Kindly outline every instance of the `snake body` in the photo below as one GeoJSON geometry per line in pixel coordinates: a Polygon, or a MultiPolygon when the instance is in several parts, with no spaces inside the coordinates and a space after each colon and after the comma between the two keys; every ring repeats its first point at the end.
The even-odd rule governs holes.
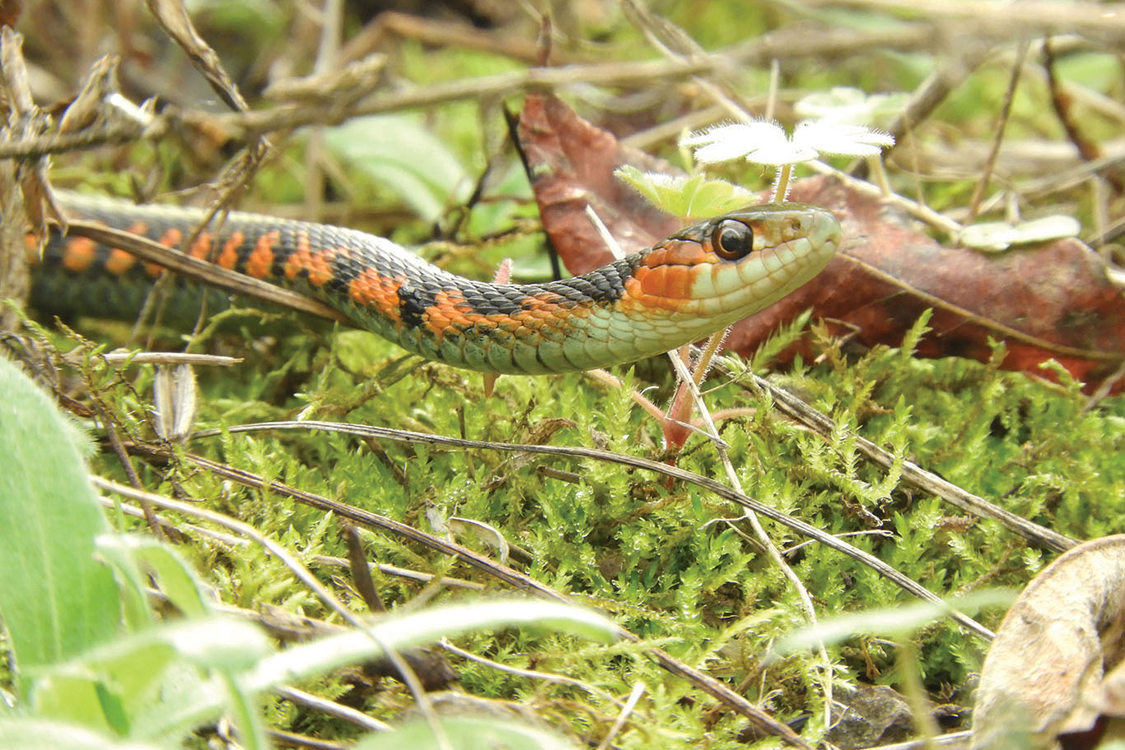
{"type": "MultiPolygon", "coordinates": [[[[341,311],[362,326],[419,355],[462,368],[495,373],[538,374],[590,369],[632,362],[698,340],[778,300],[818,274],[840,244],[840,227],[829,210],[786,202],[761,205],[693,225],[648,249],[579,276],[545,283],[499,284],[467,279],[439,269],[387,239],[341,227],[232,212],[215,232],[202,231],[186,252],[224,267],[307,294],[341,311]]],[[[109,318],[136,315],[138,304],[123,305],[115,289],[124,284],[135,287],[159,272],[123,250],[102,246],[87,239],[54,237],[46,249],[43,263],[88,289],[77,298],[102,295],[102,310],[89,311],[109,318]]],[[[204,218],[200,211],[162,206],[137,206],[117,201],[66,194],[62,203],[70,215],[145,235],[168,246],[179,247],[204,218]]],[[[31,297],[34,305],[51,310],[70,297],[61,292],[57,274],[36,273],[31,297]]]]}

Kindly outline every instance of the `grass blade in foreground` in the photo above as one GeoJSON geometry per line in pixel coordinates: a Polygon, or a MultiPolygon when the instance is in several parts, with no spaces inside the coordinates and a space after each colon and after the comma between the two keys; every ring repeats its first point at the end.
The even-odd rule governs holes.
{"type": "Polygon", "coordinates": [[[447,746],[441,742],[430,725],[421,721],[415,721],[392,733],[373,735],[356,745],[355,750],[397,750],[404,747],[413,750],[443,750],[448,747],[458,750],[492,750],[499,747],[508,750],[576,750],[576,745],[559,736],[534,727],[501,720],[467,716],[457,717],[441,717],[438,722],[448,741],[447,746]]]}

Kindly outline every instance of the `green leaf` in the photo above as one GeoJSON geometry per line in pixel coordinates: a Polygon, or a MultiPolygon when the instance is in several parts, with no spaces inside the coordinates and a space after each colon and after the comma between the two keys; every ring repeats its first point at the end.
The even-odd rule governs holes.
{"type": "Polygon", "coordinates": [[[443,717],[437,721],[449,744],[442,743],[430,725],[423,721],[415,721],[393,732],[369,736],[355,746],[355,750],[396,750],[401,747],[413,750],[442,750],[447,747],[456,750],[492,750],[497,747],[509,750],[575,750],[576,745],[558,735],[532,727],[498,719],[466,716],[462,717],[443,717]]]}
{"type": "MultiPolygon", "coordinates": [[[[108,531],[78,448],[74,427],[65,420],[50,400],[13,364],[0,360],[0,390],[5,402],[0,414],[0,548],[0,569],[7,572],[0,581],[0,617],[9,632],[15,667],[21,674],[30,668],[64,661],[112,638],[121,628],[120,598],[111,570],[95,558],[95,537],[108,531]]],[[[26,694],[26,682],[20,692],[26,694]]]]}
{"type": "Polygon", "coordinates": [[[266,637],[258,627],[245,621],[227,617],[212,617],[207,619],[192,620],[167,628],[164,632],[164,637],[180,656],[190,663],[201,668],[214,668],[229,672],[254,669],[272,650],[266,637]]]}
{"type": "Polygon", "coordinates": [[[385,184],[392,193],[402,199],[422,218],[430,222],[439,218],[447,206],[463,201],[472,189],[472,179],[454,155],[425,128],[420,118],[406,115],[382,115],[356,118],[325,132],[325,143],[336,155],[354,169],[364,173],[375,182],[385,184]]]}
{"type": "Polygon", "coordinates": [[[247,689],[234,674],[227,672],[222,675],[228,698],[227,714],[231,716],[232,721],[238,733],[239,745],[247,750],[269,750],[271,746],[268,735],[257,704],[256,696],[253,691],[247,689]]]}
{"type": "Polygon", "coordinates": [[[104,534],[95,539],[95,547],[100,558],[112,568],[117,578],[123,615],[129,632],[138,631],[152,625],[153,614],[149,606],[146,588],[147,582],[142,575],[129,548],[140,539],[116,534],[104,534]]]}
{"type": "Polygon", "coordinates": [[[263,660],[250,678],[255,688],[266,689],[293,680],[320,674],[342,666],[367,660],[382,654],[382,649],[376,643],[398,651],[469,632],[490,628],[535,626],[607,642],[616,637],[617,629],[612,622],[591,611],[559,603],[532,601],[486,601],[431,609],[386,620],[366,631],[351,631],[293,647],[263,660]]]}
{"type": "Polygon", "coordinates": [[[23,750],[58,750],[63,747],[69,750],[160,750],[157,746],[153,745],[121,741],[86,729],[61,722],[27,718],[0,718],[0,748],[19,748],[23,750]]]}
{"type": "Polygon", "coordinates": [[[171,604],[188,617],[209,615],[211,609],[202,585],[195,573],[175,550],[169,546],[149,538],[114,535],[98,539],[99,548],[108,559],[115,560],[119,555],[127,557],[134,569],[142,569],[155,577],[158,587],[168,598],[171,604]]]}
{"type": "Polygon", "coordinates": [[[686,218],[705,218],[737,210],[755,202],[756,195],[725,180],[708,179],[702,174],[693,176],[671,175],[644,172],[634,167],[626,165],[614,171],[616,176],[633,187],[652,203],[668,213],[686,218]]]}
{"type": "Polygon", "coordinates": [[[56,719],[123,736],[131,731],[134,717],[148,704],[152,703],[165,671],[175,655],[171,646],[155,641],[147,634],[158,631],[149,630],[142,636],[122,639],[112,645],[110,654],[99,651],[38,675],[31,710],[40,718],[56,719]]]}
{"type": "Polygon", "coordinates": [[[213,709],[206,718],[211,718],[230,708],[232,702],[245,702],[244,691],[226,689],[207,673],[214,669],[228,676],[228,688],[232,685],[230,675],[246,672],[256,667],[271,650],[265,635],[254,625],[227,617],[210,617],[150,628],[95,649],[67,663],[45,669],[36,674],[33,711],[39,717],[59,719],[124,736],[167,737],[170,731],[190,729],[190,725],[171,725],[168,718],[193,708],[189,700],[202,701],[213,709]]]}

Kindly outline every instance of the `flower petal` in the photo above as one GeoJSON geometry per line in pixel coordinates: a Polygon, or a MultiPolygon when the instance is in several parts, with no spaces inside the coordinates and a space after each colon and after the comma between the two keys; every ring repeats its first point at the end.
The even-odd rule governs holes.
{"type": "Polygon", "coordinates": [[[765,145],[746,155],[747,161],[763,165],[774,166],[798,163],[814,159],[819,155],[817,150],[789,140],[765,145]]]}
{"type": "Polygon", "coordinates": [[[700,130],[691,132],[679,140],[678,145],[682,147],[691,147],[710,144],[723,137],[722,133],[737,123],[719,123],[700,130]]]}
{"type": "Polygon", "coordinates": [[[757,130],[754,148],[747,153],[745,157],[747,161],[754,163],[773,166],[800,162],[817,157],[816,152],[795,144],[791,140],[780,127],[772,126],[765,128],[757,130]]]}
{"type": "Polygon", "coordinates": [[[784,130],[775,123],[763,121],[755,121],[747,123],[732,123],[693,133],[679,141],[681,146],[695,147],[694,156],[700,163],[713,163],[732,160],[744,156],[765,144],[787,141],[784,130]]]}
{"type": "Polygon", "coordinates": [[[815,149],[823,154],[849,156],[877,156],[884,148],[894,145],[894,138],[889,134],[862,126],[850,125],[821,121],[805,121],[798,124],[793,136],[794,142],[815,149]]]}

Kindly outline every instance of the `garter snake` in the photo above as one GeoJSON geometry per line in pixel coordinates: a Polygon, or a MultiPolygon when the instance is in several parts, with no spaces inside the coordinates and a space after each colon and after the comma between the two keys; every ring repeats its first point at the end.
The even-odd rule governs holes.
{"type": "MultiPolygon", "coordinates": [[[[341,227],[231,212],[218,230],[199,232],[187,252],[241,273],[305,293],[337,309],[362,326],[419,355],[458,367],[493,373],[538,374],[590,369],[637,361],[702,338],[780,299],[818,274],[840,245],[840,227],[830,211],[800,203],[763,204],[695,224],[643,251],[573,278],[533,284],[499,284],[467,279],[439,269],[387,239],[341,227]]],[[[122,250],[102,246],[87,238],[53,236],[33,281],[32,303],[43,309],[65,308],[105,317],[135,316],[140,304],[123,304],[122,287],[140,288],[161,271],[122,250]]],[[[178,247],[204,217],[198,210],[155,205],[143,206],[64,193],[61,202],[70,215],[142,234],[171,247],[178,247]]]]}

